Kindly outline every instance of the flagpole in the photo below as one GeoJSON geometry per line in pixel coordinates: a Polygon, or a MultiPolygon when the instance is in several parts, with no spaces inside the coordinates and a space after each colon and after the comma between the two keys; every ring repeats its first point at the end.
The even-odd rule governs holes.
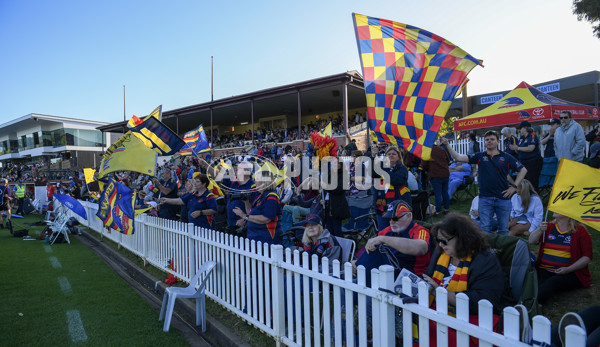
{"type": "Polygon", "coordinates": [[[123,95],[124,111],[124,121],[126,121],[126,96],[125,85],[123,85],[123,95]]]}
{"type": "MultiPolygon", "coordinates": [[[[211,56],[211,104],[214,101],[214,88],[213,90],[214,82],[214,58],[215,57],[211,56]]],[[[211,130],[210,133],[210,143],[214,144],[213,137],[213,115],[212,104],[211,106],[210,113],[211,130]]]]}

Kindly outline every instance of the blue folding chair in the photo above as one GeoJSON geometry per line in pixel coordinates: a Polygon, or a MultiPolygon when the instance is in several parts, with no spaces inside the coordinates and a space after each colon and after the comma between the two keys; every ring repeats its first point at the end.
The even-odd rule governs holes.
{"type": "Polygon", "coordinates": [[[558,161],[556,157],[544,157],[543,160],[543,165],[540,173],[539,180],[539,194],[543,201],[551,192],[554,182],[558,167],[558,161]]]}

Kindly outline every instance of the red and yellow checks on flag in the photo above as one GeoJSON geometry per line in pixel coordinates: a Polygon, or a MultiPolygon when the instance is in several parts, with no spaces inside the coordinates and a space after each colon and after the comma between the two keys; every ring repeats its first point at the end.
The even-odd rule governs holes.
{"type": "Polygon", "coordinates": [[[480,62],[455,45],[441,37],[425,30],[405,24],[358,14],[353,14],[357,43],[362,67],[367,104],[369,128],[374,131],[379,141],[398,145],[426,160],[430,159],[431,150],[447,111],[470,71],[480,62]]]}
{"type": "Polygon", "coordinates": [[[548,209],[574,219],[595,229],[600,231],[600,170],[588,166],[568,159],[563,158],[560,162],[559,166],[548,205],[548,209]]]}

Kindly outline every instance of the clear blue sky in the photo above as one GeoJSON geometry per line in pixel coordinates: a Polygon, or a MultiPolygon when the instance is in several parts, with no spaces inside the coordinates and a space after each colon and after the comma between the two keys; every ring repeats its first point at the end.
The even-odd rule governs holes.
{"type": "Polygon", "coordinates": [[[594,70],[600,70],[600,40],[593,38],[591,24],[578,21],[572,13],[570,0],[436,1],[176,1],[70,1],[0,0],[0,123],[32,113],[37,113],[110,122],[123,121],[123,84],[127,89],[127,117],[145,115],[161,103],[165,111],[210,100],[210,61],[214,55],[214,95],[217,99],[352,70],[361,71],[351,16],[352,12],[399,21],[429,30],[449,40],[484,62],[485,68],[477,67],[470,74],[469,95],[514,88],[522,79],[532,84],[594,70]]]}

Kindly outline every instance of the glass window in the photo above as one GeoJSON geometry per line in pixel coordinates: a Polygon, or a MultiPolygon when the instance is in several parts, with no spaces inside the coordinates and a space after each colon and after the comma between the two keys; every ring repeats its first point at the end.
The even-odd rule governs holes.
{"type": "Polygon", "coordinates": [[[49,147],[53,145],[52,143],[53,141],[53,136],[52,132],[48,131],[42,131],[42,144],[43,146],[47,146],[49,147]]]}

